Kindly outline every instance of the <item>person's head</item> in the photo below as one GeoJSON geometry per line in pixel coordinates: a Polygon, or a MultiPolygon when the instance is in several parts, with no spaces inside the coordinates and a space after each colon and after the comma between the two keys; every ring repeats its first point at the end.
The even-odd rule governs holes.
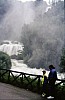
{"type": "Polygon", "coordinates": [[[41,71],[43,72],[43,75],[46,74],[46,70],[41,71]]]}
{"type": "Polygon", "coordinates": [[[52,70],[50,69],[54,69],[56,68],[52,65],[49,65],[49,69],[52,70]]]}

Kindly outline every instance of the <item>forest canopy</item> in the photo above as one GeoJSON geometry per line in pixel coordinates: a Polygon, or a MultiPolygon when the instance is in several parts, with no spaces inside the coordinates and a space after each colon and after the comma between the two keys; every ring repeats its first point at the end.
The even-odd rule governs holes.
{"type": "Polygon", "coordinates": [[[50,64],[54,64],[52,65],[56,66],[57,69],[59,69],[60,57],[61,57],[62,49],[64,45],[64,26],[65,28],[64,19],[64,3],[62,2],[57,2],[57,4],[52,5],[52,8],[48,10],[48,11],[43,14],[40,11],[38,15],[38,13],[36,13],[36,16],[33,22],[28,25],[24,25],[22,33],[23,33],[21,37],[21,41],[23,42],[24,46],[24,59],[25,63],[26,63],[29,65],[27,66],[39,68],[41,67],[44,68],[42,67],[48,68],[49,63],[50,64]]]}

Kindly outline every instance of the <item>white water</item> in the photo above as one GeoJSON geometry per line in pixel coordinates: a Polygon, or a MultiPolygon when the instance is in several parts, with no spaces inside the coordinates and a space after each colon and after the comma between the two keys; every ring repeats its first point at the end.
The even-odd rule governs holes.
{"type": "Polygon", "coordinates": [[[11,59],[12,63],[12,67],[11,70],[22,72],[33,74],[38,75],[42,75],[42,71],[43,69],[42,68],[38,69],[34,68],[30,68],[25,64],[24,64],[22,60],[19,60],[11,59]]]}
{"type": "MultiPolygon", "coordinates": [[[[12,63],[11,71],[12,70],[21,72],[28,73],[38,75],[42,75],[43,74],[42,71],[44,69],[40,68],[40,69],[35,68],[31,68],[29,67],[25,64],[24,64],[23,60],[21,60],[11,59],[12,63]]],[[[0,46],[0,51],[6,52],[7,54],[11,55],[15,54],[16,56],[18,53],[18,51],[23,51],[24,46],[22,45],[24,44],[20,44],[20,43],[15,41],[13,42],[7,40],[7,41],[2,42],[0,46]]],[[[59,79],[64,78],[64,74],[65,76],[64,72],[63,74],[58,73],[58,77],[59,79]]],[[[47,76],[48,76],[49,71],[46,72],[47,76]]]]}
{"type": "MultiPolygon", "coordinates": [[[[1,44],[0,47],[0,51],[2,51],[6,53],[11,56],[11,55],[15,55],[13,54],[17,55],[19,52],[17,51],[23,51],[24,46],[22,46],[24,45],[16,41],[12,41],[14,42],[8,40],[4,40],[1,44]]],[[[43,69],[42,68],[38,69],[34,68],[29,68],[25,63],[24,65],[23,60],[21,60],[11,59],[12,63],[12,67],[11,70],[22,72],[33,74],[40,75],[42,75],[42,71],[43,69]]]]}
{"type": "MultiPolygon", "coordinates": [[[[11,59],[12,63],[12,67],[11,70],[15,71],[22,72],[30,74],[39,75],[43,75],[42,70],[44,69],[40,68],[41,69],[33,68],[29,68],[25,63],[24,65],[23,60],[19,60],[11,59]]],[[[64,79],[65,77],[65,73],[59,74],[61,73],[57,73],[58,80],[59,79],[64,79]]],[[[46,71],[46,74],[48,78],[49,71],[46,71]]],[[[18,74],[13,72],[14,75],[18,75],[18,74]]],[[[61,81],[56,81],[56,83],[59,83],[61,81]]],[[[64,83],[60,84],[63,85],[63,84],[64,83]]]]}
{"type": "MultiPolygon", "coordinates": [[[[19,60],[11,59],[12,61],[12,66],[11,70],[21,72],[32,74],[39,75],[43,75],[42,70],[44,69],[40,68],[41,69],[33,68],[29,68],[25,63],[24,65],[23,60],[19,60]]],[[[58,79],[64,79],[65,77],[65,73],[60,74],[60,73],[57,72],[57,75],[58,79]]],[[[46,74],[48,78],[49,71],[46,71],[46,74]]],[[[59,83],[59,81],[56,81],[56,83],[59,83]]],[[[14,75],[17,75],[15,72],[14,75]]],[[[61,85],[62,85],[62,84],[61,83],[61,85]]]]}
{"type": "Polygon", "coordinates": [[[10,56],[12,55],[16,55],[20,52],[18,51],[23,51],[23,44],[20,43],[16,41],[11,42],[11,41],[6,40],[2,42],[0,46],[0,51],[2,51],[6,53],[10,56]]]}

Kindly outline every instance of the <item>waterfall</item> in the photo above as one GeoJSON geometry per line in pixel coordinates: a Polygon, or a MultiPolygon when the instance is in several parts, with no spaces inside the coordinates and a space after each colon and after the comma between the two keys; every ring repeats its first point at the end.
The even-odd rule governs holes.
{"type": "MultiPolygon", "coordinates": [[[[2,51],[6,53],[10,56],[13,55],[17,55],[21,50],[22,52],[24,47],[23,44],[16,41],[14,41],[4,40],[4,41],[0,43],[0,51],[2,51]]],[[[11,59],[12,65],[11,70],[22,72],[24,72],[37,75],[42,75],[42,70],[44,69],[40,68],[41,69],[34,68],[30,68],[25,64],[24,64],[23,60],[21,60],[11,59]]]]}
{"type": "Polygon", "coordinates": [[[25,64],[24,64],[23,60],[21,60],[11,59],[12,63],[12,66],[11,70],[22,72],[32,74],[38,75],[42,75],[43,74],[42,71],[44,69],[40,68],[40,69],[35,68],[31,68],[29,67],[25,64]]]}
{"type": "MultiPolygon", "coordinates": [[[[23,51],[24,46],[23,45],[23,44],[16,41],[14,41],[4,40],[4,41],[0,43],[0,51],[2,51],[10,55],[10,56],[12,55],[16,55],[20,52],[18,51],[23,51]]],[[[25,63],[24,65],[24,61],[22,60],[11,59],[12,65],[11,70],[22,72],[33,74],[38,75],[42,75],[43,74],[42,71],[43,69],[42,68],[38,69],[36,68],[32,68],[28,67],[25,63]]],[[[65,73],[62,74],[58,73],[58,78],[61,78],[59,79],[64,78],[65,73]]],[[[47,77],[49,72],[50,71],[46,71],[47,77]]]]}
{"type": "Polygon", "coordinates": [[[11,42],[13,41],[4,40],[6,41],[3,41],[0,45],[0,51],[2,51],[8,54],[9,56],[14,55],[18,55],[19,51],[23,51],[24,46],[22,46],[24,45],[16,41],[11,42]]]}

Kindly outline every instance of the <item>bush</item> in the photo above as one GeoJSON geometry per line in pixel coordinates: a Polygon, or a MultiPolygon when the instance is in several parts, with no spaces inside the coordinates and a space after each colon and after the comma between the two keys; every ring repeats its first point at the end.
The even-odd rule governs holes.
{"type": "Polygon", "coordinates": [[[65,48],[63,48],[62,51],[62,53],[60,61],[60,72],[65,72],[65,48]]]}
{"type": "Polygon", "coordinates": [[[11,60],[9,55],[1,51],[0,52],[0,68],[4,69],[2,68],[6,69],[10,69],[11,67],[11,60]]]}

